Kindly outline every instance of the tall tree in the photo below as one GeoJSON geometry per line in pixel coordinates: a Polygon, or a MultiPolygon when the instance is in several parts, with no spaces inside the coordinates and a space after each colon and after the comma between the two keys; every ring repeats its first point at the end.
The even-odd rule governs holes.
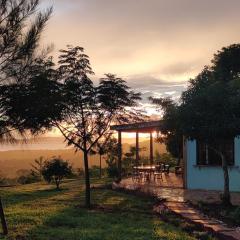
{"type": "MultiPolygon", "coordinates": [[[[40,131],[43,126],[47,123],[48,127],[50,122],[45,119],[50,119],[47,115],[41,116],[42,112],[39,108],[41,101],[35,102],[28,101],[34,99],[34,92],[30,92],[35,88],[35,93],[45,92],[41,89],[37,88],[36,79],[39,83],[43,78],[44,74],[33,74],[32,70],[39,65],[39,60],[44,58],[44,54],[40,53],[38,48],[40,36],[43,29],[51,14],[52,10],[50,7],[46,12],[40,12],[37,8],[39,5],[40,0],[4,0],[0,2],[0,141],[14,141],[19,134],[22,136],[29,130],[32,132],[40,131]],[[34,110],[34,113],[29,115],[29,109],[34,110]]],[[[0,215],[4,233],[8,232],[0,198],[0,215]]],[[[42,61],[43,65],[45,66],[46,61],[42,61]]],[[[49,92],[44,96],[49,96],[49,92]]]]}
{"type": "Polygon", "coordinates": [[[115,122],[128,121],[130,118],[135,120],[139,118],[138,111],[133,108],[137,105],[136,101],[140,99],[140,93],[135,93],[128,88],[124,80],[118,78],[114,75],[108,74],[100,80],[99,86],[95,86],[89,76],[94,73],[91,68],[88,56],[84,53],[84,49],[80,47],[74,47],[68,46],[68,50],[61,50],[61,53],[59,63],[60,81],[64,82],[64,92],[66,108],[64,113],[65,119],[65,123],[55,122],[56,126],[62,133],[69,145],[73,145],[78,150],[82,151],[84,156],[85,177],[86,195],[85,201],[86,207],[90,207],[91,203],[90,198],[90,185],[88,161],[89,154],[92,149],[109,130],[112,123],[115,122]]]}
{"type": "Polygon", "coordinates": [[[44,165],[46,161],[42,155],[41,157],[40,157],[36,159],[35,159],[33,164],[31,164],[31,171],[33,175],[38,176],[41,181],[42,179],[42,173],[44,166],[44,165]]]}
{"type": "Polygon", "coordinates": [[[24,81],[32,62],[38,53],[39,49],[37,49],[41,33],[52,12],[52,8],[50,8],[44,13],[37,10],[40,0],[4,0],[0,2],[0,79],[1,83],[8,83],[12,81],[24,81]]]}
{"type": "Polygon", "coordinates": [[[231,201],[229,187],[229,175],[228,170],[229,162],[225,150],[226,140],[235,138],[235,137],[240,135],[240,89],[240,44],[236,44],[222,49],[215,54],[210,67],[205,67],[203,71],[194,79],[190,80],[190,85],[186,91],[182,94],[182,103],[179,109],[180,114],[179,116],[183,132],[185,136],[191,139],[197,139],[205,143],[219,155],[222,161],[222,167],[224,175],[224,186],[223,203],[227,205],[231,204],[231,201]]]}
{"type": "Polygon", "coordinates": [[[182,151],[183,141],[182,132],[179,121],[178,114],[178,105],[176,102],[169,98],[154,98],[150,97],[150,101],[159,108],[160,112],[161,110],[163,115],[162,117],[162,121],[161,134],[158,134],[157,138],[157,142],[158,141],[165,144],[168,152],[170,152],[172,156],[178,159],[178,164],[179,166],[182,156],[183,152],[182,151]]]}

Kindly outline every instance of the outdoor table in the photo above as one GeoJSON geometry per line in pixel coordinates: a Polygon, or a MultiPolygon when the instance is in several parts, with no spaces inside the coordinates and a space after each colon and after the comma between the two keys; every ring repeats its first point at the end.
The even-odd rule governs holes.
{"type": "Polygon", "coordinates": [[[147,173],[150,175],[147,175],[147,181],[150,181],[151,177],[151,175],[155,170],[155,166],[153,165],[143,165],[141,166],[137,166],[133,167],[134,169],[145,173],[147,173]]]}

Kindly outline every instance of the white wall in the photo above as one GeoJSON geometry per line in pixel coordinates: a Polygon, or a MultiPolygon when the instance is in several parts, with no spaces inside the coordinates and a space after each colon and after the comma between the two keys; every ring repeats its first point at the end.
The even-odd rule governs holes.
{"type": "MultiPolygon", "coordinates": [[[[187,169],[187,189],[194,189],[217,190],[223,190],[224,182],[223,171],[220,165],[219,167],[213,166],[197,166],[197,157],[196,140],[192,141],[187,141],[186,144],[187,169]]],[[[240,192],[240,137],[236,137],[234,144],[234,157],[235,162],[234,166],[230,167],[229,168],[230,187],[230,191],[236,191],[240,192]]]]}

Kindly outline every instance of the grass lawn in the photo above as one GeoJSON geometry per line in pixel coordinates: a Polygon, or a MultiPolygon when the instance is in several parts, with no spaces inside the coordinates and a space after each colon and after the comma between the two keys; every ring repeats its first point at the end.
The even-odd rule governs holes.
{"type": "Polygon", "coordinates": [[[67,181],[62,185],[62,190],[58,191],[52,186],[42,183],[21,186],[5,189],[1,189],[0,193],[4,202],[6,217],[9,228],[9,236],[6,238],[0,236],[0,239],[14,239],[23,240],[27,239],[34,240],[115,240],[133,240],[170,239],[188,240],[196,238],[190,236],[179,228],[168,223],[163,222],[160,218],[152,213],[153,200],[116,192],[105,189],[92,189],[92,202],[101,206],[105,206],[105,208],[98,207],[93,210],[87,210],[82,207],[84,200],[83,182],[79,180],[67,181]]]}

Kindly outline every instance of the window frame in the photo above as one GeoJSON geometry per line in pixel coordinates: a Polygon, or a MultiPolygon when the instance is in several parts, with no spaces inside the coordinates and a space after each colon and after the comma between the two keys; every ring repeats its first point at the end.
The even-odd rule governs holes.
{"type": "MultiPolygon", "coordinates": [[[[211,164],[209,162],[209,148],[207,144],[205,144],[198,140],[196,140],[196,166],[213,167],[220,167],[222,166],[221,161],[219,163],[211,164]],[[204,147],[205,149],[205,151],[201,154],[205,155],[206,159],[203,161],[201,158],[200,153],[201,147],[204,147]],[[202,144],[203,146],[199,145],[202,144]]],[[[232,141],[232,161],[227,165],[230,167],[231,167],[235,166],[235,139],[234,137],[231,141],[232,141]]],[[[231,140],[227,140],[229,141],[231,140]]]]}

